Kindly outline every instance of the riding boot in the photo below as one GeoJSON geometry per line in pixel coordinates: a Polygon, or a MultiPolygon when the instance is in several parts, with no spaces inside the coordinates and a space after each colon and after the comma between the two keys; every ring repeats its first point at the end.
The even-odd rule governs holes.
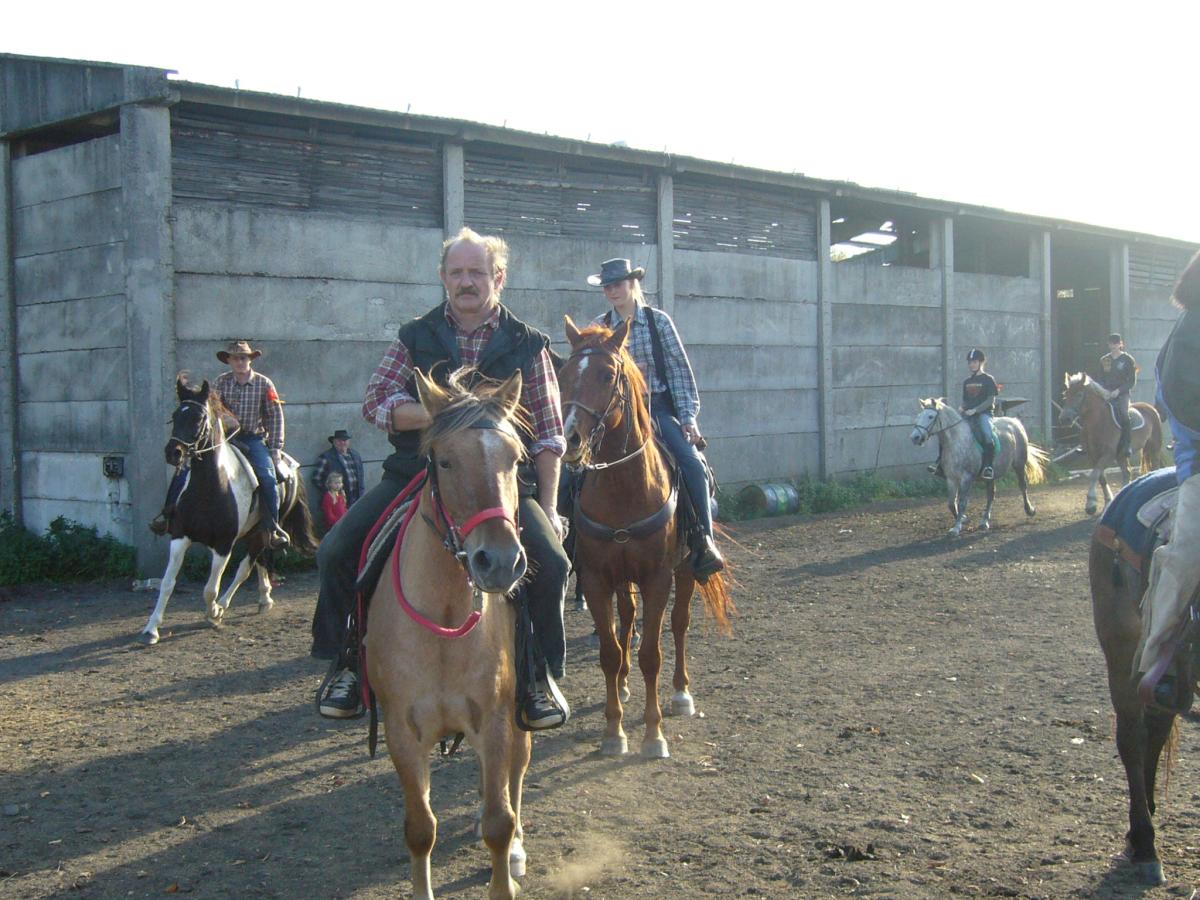
{"type": "Polygon", "coordinates": [[[174,511],[174,505],[169,506],[165,506],[162,510],[149,524],[149,529],[156,535],[162,536],[168,533],[171,517],[174,511]]]}
{"type": "Polygon", "coordinates": [[[290,544],[290,537],[278,522],[276,517],[272,516],[266,516],[260,524],[260,529],[266,536],[267,542],[270,549],[280,549],[290,544]]]}
{"type": "Polygon", "coordinates": [[[701,532],[696,544],[692,560],[692,568],[696,578],[702,585],[712,576],[725,568],[725,562],[711,535],[701,532]]]}
{"type": "Polygon", "coordinates": [[[940,447],[939,448],[938,456],[934,463],[927,466],[927,472],[940,478],[946,478],[942,464],[942,455],[940,447]]]}
{"type": "Polygon", "coordinates": [[[980,475],[983,480],[993,480],[995,476],[993,467],[994,447],[988,447],[983,450],[983,464],[980,475]]]}

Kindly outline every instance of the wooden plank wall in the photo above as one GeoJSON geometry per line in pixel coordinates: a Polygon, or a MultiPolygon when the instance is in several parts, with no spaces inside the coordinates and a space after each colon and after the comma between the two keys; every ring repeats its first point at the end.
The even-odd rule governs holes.
{"type": "Polygon", "coordinates": [[[124,481],[109,481],[102,476],[101,456],[128,451],[128,392],[129,378],[124,291],[125,271],[119,136],[110,136],[13,160],[13,193],[14,288],[16,297],[23,504],[27,527],[43,530],[54,517],[62,515],[128,539],[130,499],[122,494],[124,481]]]}

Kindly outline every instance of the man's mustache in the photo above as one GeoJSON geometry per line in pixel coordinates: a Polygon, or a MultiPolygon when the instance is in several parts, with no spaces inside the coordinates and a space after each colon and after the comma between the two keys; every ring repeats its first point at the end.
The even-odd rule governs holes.
{"type": "Polygon", "coordinates": [[[469,296],[478,296],[478,291],[472,287],[459,289],[455,294],[456,297],[469,296]]]}

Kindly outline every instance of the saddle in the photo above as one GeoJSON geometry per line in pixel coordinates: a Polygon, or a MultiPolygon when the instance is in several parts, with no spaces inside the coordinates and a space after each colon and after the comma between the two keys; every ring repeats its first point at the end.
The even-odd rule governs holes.
{"type": "MultiPolygon", "coordinates": [[[[1129,410],[1128,418],[1131,431],[1135,431],[1143,427],[1145,423],[1144,418],[1139,410],[1131,406],[1129,410]]],[[[1121,427],[1116,407],[1110,402],[1109,407],[1113,423],[1117,428],[1121,427]]]]}
{"type": "Polygon", "coordinates": [[[1145,575],[1154,549],[1169,540],[1171,531],[1171,517],[1178,494],[1178,487],[1175,467],[1169,467],[1151,472],[1135,480],[1120,491],[1105,511],[1094,532],[1095,539],[1103,545],[1115,551],[1138,572],[1145,575]]]}
{"type": "MultiPolygon", "coordinates": [[[[287,486],[289,482],[293,477],[298,475],[300,464],[295,458],[281,450],[280,457],[280,463],[275,467],[280,499],[280,511],[288,509],[293,499],[293,495],[288,491],[287,486]]],[[[235,440],[230,440],[229,446],[247,478],[252,486],[252,492],[256,497],[260,484],[259,480],[243,450],[239,447],[235,440]]]]}

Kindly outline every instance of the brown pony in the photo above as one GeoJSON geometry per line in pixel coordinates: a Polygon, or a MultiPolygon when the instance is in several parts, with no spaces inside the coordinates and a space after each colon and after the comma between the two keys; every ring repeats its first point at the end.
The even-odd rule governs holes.
{"type": "MultiPolygon", "coordinates": [[[[1095,629],[1106,660],[1109,690],[1116,717],[1116,745],[1127,776],[1130,826],[1126,836],[1125,855],[1136,868],[1141,879],[1150,884],[1162,884],[1165,879],[1155,846],[1155,832],[1152,820],[1155,809],[1155,787],[1160,758],[1168,769],[1179,733],[1175,714],[1144,705],[1139,697],[1137,680],[1133,675],[1133,662],[1142,632],[1140,605],[1148,583],[1149,557],[1143,562],[1125,557],[1093,535],[1089,558],[1089,573],[1095,629]]],[[[1178,684],[1185,687],[1192,678],[1190,653],[1184,651],[1175,660],[1183,670],[1178,684]]]]}
{"type": "MultiPolygon", "coordinates": [[[[1099,393],[1103,388],[1085,373],[1066,374],[1064,399],[1059,424],[1079,423],[1084,449],[1092,468],[1091,480],[1085,510],[1089,516],[1098,512],[1097,485],[1102,487],[1106,504],[1112,501],[1113,495],[1104,473],[1106,467],[1115,463],[1120,466],[1123,476],[1123,484],[1128,484],[1131,478],[1127,458],[1116,459],[1116,450],[1121,430],[1114,421],[1109,403],[1099,393]]],[[[1163,440],[1163,423],[1154,405],[1136,401],[1129,406],[1141,414],[1144,423],[1131,431],[1131,448],[1134,453],[1141,452],[1141,468],[1143,473],[1159,467],[1163,440]]]]}
{"type": "Polygon", "coordinates": [[[519,540],[517,466],[524,449],[515,427],[522,380],[519,371],[499,386],[464,387],[460,369],[444,389],[416,372],[419,400],[433,420],[423,435],[422,449],[430,457],[429,473],[373,594],[365,638],[368,678],[381,706],[389,752],[403,787],[406,809],[404,833],[410,853],[414,898],[431,898],[430,859],[438,825],[429,804],[430,752],[445,735],[462,733],[479,754],[483,811],[480,831],[493,859],[490,898],[512,898],[519,888],[512,879],[525,873],[520,816],[523,781],[530,757],[530,736],[515,726],[516,671],[514,662],[515,608],[505,597],[526,572],[526,557],[519,540]]]}
{"type": "MultiPolygon", "coordinates": [[[[565,332],[573,351],[560,373],[567,461],[580,464],[585,473],[576,508],[576,570],[600,640],[600,660],[606,683],[606,729],[600,750],[607,755],[623,755],[629,747],[622,725],[622,702],[626,700],[635,612],[634,584],[643,601],[643,633],[638,656],[646,687],[645,726],[641,752],[645,758],[669,757],[658,693],[658,679],[662,661],[661,630],[672,582],[676,588],[671,623],[675,646],[673,714],[695,714],[686,667],[686,640],[695,581],[688,558],[688,550],[675,516],[676,492],[666,460],[653,436],[645,380],[626,348],[628,321],[613,330],[594,325],[581,332],[567,316],[565,332]],[[619,595],[620,638],[615,635],[612,618],[612,596],[619,595]]],[[[706,606],[724,632],[730,631],[729,615],[733,610],[725,579],[719,572],[699,587],[706,606]]]]}

